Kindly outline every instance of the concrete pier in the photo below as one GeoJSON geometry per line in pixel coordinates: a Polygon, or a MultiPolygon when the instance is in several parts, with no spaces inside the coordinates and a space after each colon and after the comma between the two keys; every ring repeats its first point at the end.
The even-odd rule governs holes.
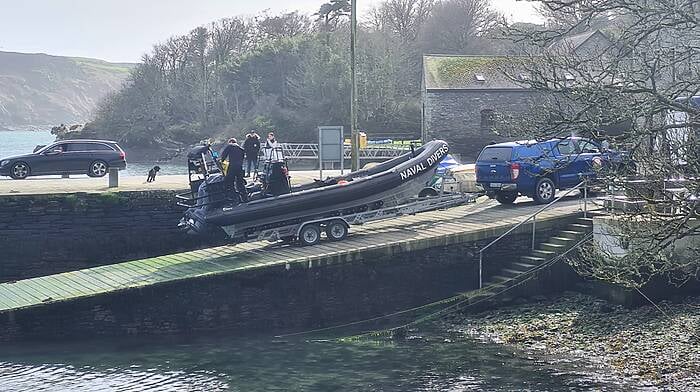
{"type": "MultiPolygon", "coordinates": [[[[188,333],[199,331],[284,332],[327,326],[380,315],[437,300],[478,286],[478,249],[542,207],[524,202],[517,206],[501,206],[492,201],[482,200],[478,204],[393,219],[353,229],[351,237],[341,242],[324,242],[311,248],[267,243],[251,243],[213,248],[133,261],[0,284],[0,340],[79,338],[97,335],[188,333]]],[[[538,215],[538,237],[545,238],[580,215],[580,199],[569,199],[538,215]]],[[[519,258],[530,245],[529,225],[524,225],[509,239],[489,253],[485,269],[495,268],[498,261],[519,258]]]]}

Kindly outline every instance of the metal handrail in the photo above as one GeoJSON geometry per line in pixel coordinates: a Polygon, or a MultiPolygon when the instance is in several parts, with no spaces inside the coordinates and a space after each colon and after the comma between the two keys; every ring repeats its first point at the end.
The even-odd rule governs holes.
{"type": "MultiPolygon", "coordinates": [[[[312,143],[280,143],[284,157],[294,161],[299,160],[313,160],[318,159],[319,149],[318,144],[312,143]]],[[[360,159],[370,159],[393,158],[401,155],[409,151],[410,145],[368,145],[360,150],[360,159]]],[[[344,144],[344,158],[349,158],[351,154],[350,146],[344,144]]]]}
{"type": "Polygon", "coordinates": [[[532,248],[534,251],[535,245],[535,231],[536,217],[541,213],[563,198],[568,195],[573,191],[583,187],[584,191],[584,217],[586,217],[587,209],[587,189],[586,185],[587,181],[585,178],[579,184],[569,189],[564,193],[534,213],[530,215],[494,240],[479,250],[479,288],[482,288],[483,282],[483,252],[512,232],[518,228],[533,219],[532,238],[532,248]]]}

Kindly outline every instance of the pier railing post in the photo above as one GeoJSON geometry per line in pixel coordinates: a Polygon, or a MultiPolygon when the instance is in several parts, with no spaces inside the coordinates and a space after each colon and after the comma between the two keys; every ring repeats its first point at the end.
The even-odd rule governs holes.
{"type": "Polygon", "coordinates": [[[584,180],[584,202],[583,217],[586,218],[587,218],[587,209],[588,193],[588,189],[586,180],[584,180]]]}
{"type": "Polygon", "coordinates": [[[533,216],[532,227],[531,250],[535,250],[536,228],[536,216],[537,215],[533,216]]]}
{"type": "Polygon", "coordinates": [[[108,173],[108,187],[111,188],[115,188],[119,186],[119,170],[116,168],[109,168],[108,173]]]}

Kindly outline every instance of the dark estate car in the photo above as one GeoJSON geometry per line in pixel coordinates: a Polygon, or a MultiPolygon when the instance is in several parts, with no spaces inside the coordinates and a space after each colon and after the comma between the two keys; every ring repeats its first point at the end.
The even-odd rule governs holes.
{"type": "Polygon", "coordinates": [[[574,187],[584,179],[595,180],[599,170],[605,168],[617,170],[633,170],[633,163],[625,162],[626,154],[605,149],[592,140],[576,137],[571,137],[538,142],[530,141],[510,142],[491,145],[484,148],[477,159],[476,166],[476,182],[482,186],[489,196],[495,197],[501,204],[509,204],[514,202],[518,195],[530,196],[538,203],[548,203],[555,199],[556,189],[565,189],[574,187]]]}
{"type": "Polygon", "coordinates": [[[67,140],[53,143],[41,148],[30,154],[10,157],[0,159],[0,176],[9,176],[15,179],[23,179],[29,176],[45,175],[84,174],[93,177],[101,177],[108,173],[109,168],[126,169],[125,153],[115,141],[97,140],[67,140]]]}

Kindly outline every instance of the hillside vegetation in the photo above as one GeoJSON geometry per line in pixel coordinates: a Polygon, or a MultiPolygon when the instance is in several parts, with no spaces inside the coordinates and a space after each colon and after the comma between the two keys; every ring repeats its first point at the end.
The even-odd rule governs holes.
{"type": "MultiPolygon", "coordinates": [[[[308,16],[294,12],[278,15],[263,14],[251,18],[235,17],[222,19],[157,45],[133,71],[125,88],[103,100],[93,122],[86,127],[87,134],[114,138],[125,145],[146,148],[183,146],[210,137],[242,136],[247,130],[256,129],[260,133],[275,129],[283,141],[304,142],[314,141],[318,125],[343,125],[349,130],[350,55],[349,44],[348,1],[333,0],[321,5],[317,14],[308,16]]],[[[423,53],[500,53],[508,50],[507,42],[490,38],[495,35],[497,15],[489,9],[487,0],[386,0],[369,14],[362,16],[358,34],[358,125],[373,135],[415,137],[420,134],[420,117],[421,59],[423,53]]]]}
{"type": "Polygon", "coordinates": [[[107,94],[120,88],[128,76],[133,64],[117,64],[94,59],[61,57],[42,54],[30,54],[6,52],[0,52],[0,128],[13,129],[24,129],[45,128],[62,123],[82,122],[89,119],[98,103],[107,94]]]}

